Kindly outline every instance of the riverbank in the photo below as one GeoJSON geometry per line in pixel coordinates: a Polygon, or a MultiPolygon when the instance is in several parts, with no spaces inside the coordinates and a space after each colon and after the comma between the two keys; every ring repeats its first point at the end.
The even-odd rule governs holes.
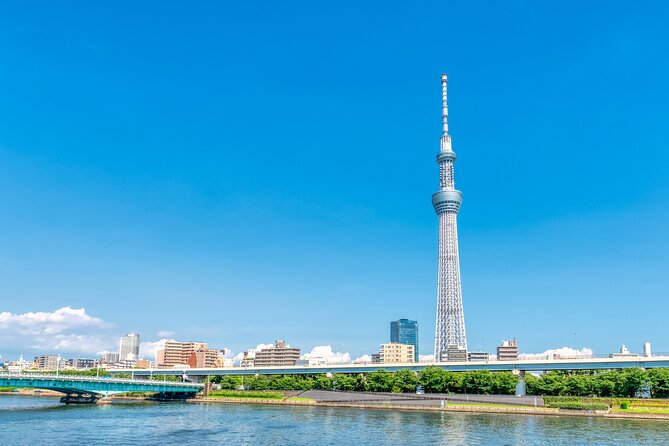
{"type": "MultiPolygon", "coordinates": [[[[222,404],[296,406],[327,407],[428,412],[450,412],[496,414],[561,416],[594,417],[647,420],[658,420],[669,421],[669,413],[646,413],[612,409],[604,410],[575,410],[523,405],[488,402],[465,401],[457,400],[453,401],[434,399],[429,397],[412,399],[399,397],[395,400],[387,399],[388,395],[382,394],[354,394],[355,398],[365,397],[365,400],[346,400],[347,393],[343,392],[334,392],[339,400],[325,399],[319,400],[312,398],[300,396],[288,396],[282,399],[207,397],[198,397],[184,401],[193,404],[222,404]]],[[[0,392],[0,396],[44,397],[49,398],[60,398],[63,394],[52,391],[44,391],[36,392],[31,389],[21,389],[17,392],[0,392]]],[[[114,401],[155,401],[151,397],[138,396],[114,395],[109,398],[114,401]]],[[[304,395],[309,393],[304,392],[298,395],[304,395]]]]}
{"type": "Polygon", "coordinates": [[[23,388],[17,388],[16,390],[0,392],[0,396],[4,395],[17,396],[43,397],[61,397],[65,394],[50,390],[33,389],[23,388]]]}
{"type": "MultiPolygon", "coordinates": [[[[281,399],[200,397],[187,401],[194,404],[238,404],[331,407],[362,409],[397,410],[402,411],[478,413],[497,414],[561,416],[592,417],[669,421],[669,413],[651,413],[635,412],[612,409],[604,410],[576,410],[545,407],[532,405],[496,403],[491,399],[487,402],[465,401],[460,400],[450,401],[429,396],[423,398],[419,397],[393,396],[385,394],[361,394],[341,392],[318,392],[308,391],[300,394],[297,398],[293,397],[281,399]],[[309,398],[313,396],[318,398],[309,398]]],[[[509,399],[500,399],[501,402],[509,399]]]]}

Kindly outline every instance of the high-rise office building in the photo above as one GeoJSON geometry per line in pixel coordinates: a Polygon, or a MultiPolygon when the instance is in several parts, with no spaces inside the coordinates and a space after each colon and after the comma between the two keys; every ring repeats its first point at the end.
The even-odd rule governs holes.
{"type": "Polygon", "coordinates": [[[439,219],[438,268],[437,306],[436,315],[435,348],[434,347],[435,360],[439,361],[449,345],[455,345],[466,350],[467,346],[461,288],[459,264],[457,225],[457,216],[462,200],[462,193],[454,187],[454,163],[456,156],[452,149],[451,138],[448,132],[447,75],[443,74],[441,78],[442,88],[442,117],[443,123],[440,150],[437,157],[440,173],[440,190],[432,195],[432,202],[439,219]]]}
{"type": "Polygon", "coordinates": [[[400,320],[390,322],[390,343],[397,343],[413,345],[414,349],[414,362],[419,362],[418,331],[418,322],[413,320],[405,319],[398,319],[400,320]]]}
{"type": "Polygon", "coordinates": [[[120,338],[120,347],[119,352],[120,360],[133,360],[135,361],[139,359],[140,339],[139,334],[130,333],[120,338]]]}

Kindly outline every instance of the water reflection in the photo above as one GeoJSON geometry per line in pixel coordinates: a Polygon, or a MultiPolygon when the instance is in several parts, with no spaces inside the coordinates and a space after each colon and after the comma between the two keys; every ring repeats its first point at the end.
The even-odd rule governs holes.
{"type": "Polygon", "coordinates": [[[615,420],[598,418],[533,416],[491,414],[445,413],[312,407],[245,405],[209,405],[201,404],[128,402],[104,406],[88,405],[65,406],[52,399],[0,395],[0,420],[3,436],[11,444],[43,444],[45,438],[58,438],[60,444],[85,444],[91,439],[96,443],[115,445],[138,443],[149,445],[230,444],[262,446],[327,444],[332,445],[529,445],[666,444],[669,437],[669,423],[660,421],[615,420]]]}

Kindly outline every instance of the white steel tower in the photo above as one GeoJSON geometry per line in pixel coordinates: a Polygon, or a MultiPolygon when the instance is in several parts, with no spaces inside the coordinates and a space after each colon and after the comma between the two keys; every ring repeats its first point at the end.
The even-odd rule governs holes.
{"type": "Polygon", "coordinates": [[[467,346],[462,299],[458,247],[457,224],[457,216],[462,200],[462,193],[454,188],[454,162],[456,158],[451,145],[451,138],[448,131],[447,84],[447,75],[441,75],[442,90],[442,106],[443,128],[437,161],[440,171],[440,190],[432,195],[432,202],[439,220],[438,279],[435,344],[435,361],[443,360],[443,354],[449,345],[467,350],[467,346]]]}

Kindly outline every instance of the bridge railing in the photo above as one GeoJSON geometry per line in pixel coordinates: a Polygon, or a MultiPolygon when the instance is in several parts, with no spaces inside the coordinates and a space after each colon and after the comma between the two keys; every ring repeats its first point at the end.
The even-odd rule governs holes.
{"type": "Polygon", "coordinates": [[[153,384],[157,386],[186,387],[192,387],[201,388],[205,386],[203,384],[186,382],[165,381],[141,379],[114,378],[68,375],[45,374],[37,373],[10,373],[2,372],[0,374],[0,378],[16,378],[39,379],[70,380],[94,382],[125,383],[144,385],[149,385],[153,384]]]}

